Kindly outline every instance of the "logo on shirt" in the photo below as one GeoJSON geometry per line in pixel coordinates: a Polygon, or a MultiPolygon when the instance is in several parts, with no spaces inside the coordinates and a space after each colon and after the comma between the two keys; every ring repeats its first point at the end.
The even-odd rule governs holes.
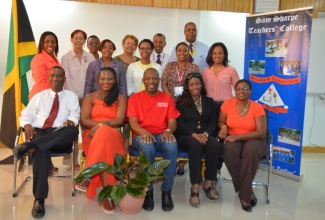
{"type": "Polygon", "coordinates": [[[157,105],[157,107],[168,107],[168,103],[166,102],[158,102],[157,105]]]}

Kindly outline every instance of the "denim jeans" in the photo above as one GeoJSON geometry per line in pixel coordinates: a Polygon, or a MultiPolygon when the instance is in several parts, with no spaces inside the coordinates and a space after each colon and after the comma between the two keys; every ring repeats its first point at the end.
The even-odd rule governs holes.
{"type": "MultiPolygon", "coordinates": [[[[166,191],[168,191],[172,189],[173,181],[176,168],[176,163],[178,151],[177,142],[173,142],[169,143],[164,139],[163,143],[161,140],[162,132],[161,134],[155,135],[156,142],[152,142],[151,144],[147,143],[141,142],[141,137],[140,135],[136,135],[133,139],[132,143],[133,147],[134,147],[140,151],[149,159],[151,165],[155,162],[155,152],[158,151],[163,153],[163,159],[170,160],[170,164],[164,170],[165,175],[169,178],[168,179],[164,179],[163,183],[161,187],[161,190],[166,191]]],[[[152,182],[149,187],[149,190],[153,189],[152,188],[152,182]]]]}

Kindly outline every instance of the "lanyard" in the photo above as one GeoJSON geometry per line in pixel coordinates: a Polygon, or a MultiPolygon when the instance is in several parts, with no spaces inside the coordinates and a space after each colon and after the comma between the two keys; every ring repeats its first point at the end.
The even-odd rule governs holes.
{"type": "MultiPolygon", "coordinates": [[[[179,87],[180,86],[182,86],[183,76],[184,76],[186,71],[184,70],[182,74],[180,72],[178,68],[178,63],[176,66],[176,70],[178,82],[179,87]]],[[[185,69],[187,66],[186,64],[185,69]]]]}
{"type": "Polygon", "coordinates": [[[199,41],[196,41],[193,45],[192,43],[193,48],[192,52],[189,48],[189,53],[193,59],[194,61],[194,55],[196,51],[197,46],[197,42],[199,41]]]}

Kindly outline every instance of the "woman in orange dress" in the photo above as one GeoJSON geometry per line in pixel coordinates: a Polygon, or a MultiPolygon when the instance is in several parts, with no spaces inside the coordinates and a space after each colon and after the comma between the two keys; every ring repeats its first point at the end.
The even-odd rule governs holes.
{"type": "MultiPolygon", "coordinates": [[[[86,168],[100,161],[110,164],[114,164],[114,158],[116,154],[121,154],[123,157],[125,154],[123,137],[119,129],[124,123],[125,119],[127,102],[125,96],[119,93],[119,87],[116,80],[116,73],[114,69],[109,67],[105,67],[100,70],[99,76],[99,91],[88,94],[83,101],[81,113],[81,122],[85,129],[83,135],[83,140],[82,145],[87,159],[86,168]]],[[[114,185],[116,181],[114,176],[106,173],[101,174],[81,182],[76,182],[76,188],[87,192],[87,197],[90,199],[96,196],[96,189],[101,186],[114,185]]],[[[103,202],[103,209],[107,212],[114,212],[115,207],[113,200],[109,199],[103,202]]]]}

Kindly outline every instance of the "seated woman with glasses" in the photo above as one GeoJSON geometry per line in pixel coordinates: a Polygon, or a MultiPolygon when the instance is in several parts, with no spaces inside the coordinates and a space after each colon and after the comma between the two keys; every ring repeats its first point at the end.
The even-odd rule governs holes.
{"type": "MultiPolygon", "coordinates": [[[[132,93],[136,93],[144,90],[145,88],[143,83],[142,82],[143,75],[145,70],[149,68],[154,68],[158,71],[160,79],[162,75],[162,69],[161,65],[151,61],[150,57],[153,51],[154,46],[153,42],[149,39],[144,39],[139,43],[139,47],[140,55],[141,59],[139,61],[132,63],[128,66],[126,75],[127,83],[127,92],[129,97],[132,93]]],[[[159,82],[158,90],[162,91],[160,83],[159,82]]]]}
{"type": "MultiPolygon", "coordinates": [[[[99,90],[89,94],[85,97],[82,105],[81,116],[81,123],[85,128],[82,145],[87,158],[86,164],[86,168],[100,161],[105,162],[112,165],[116,154],[125,155],[123,140],[123,137],[119,129],[124,123],[126,112],[127,101],[125,96],[119,93],[119,91],[115,69],[109,67],[105,67],[100,70],[98,77],[99,81],[99,90]]],[[[87,193],[87,197],[90,199],[96,196],[96,188],[101,186],[114,185],[116,181],[115,177],[106,173],[102,173],[102,174],[95,176],[90,179],[88,178],[76,183],[75,189],[76,188],[87,193]]],[[[114,212],[115,206],[111,198],[107,198],[102,204],[105,212],[114,212]]]]}
{"type": "Polygon", "coordinates": [[[218,136],[222,139],[224,139],[223,150],[223,159],[231,176],[235,190],[238,194],[243,209],[248,212],[251,212],[253,207],[257,204],[257,200],[252,189],[252,182],[256,174],[261,158],[266,155],[268,150],[267,145],[264,139],[267,129],[265,111],[261,105],[249,99],[252,92],[252,88],[251,84],[248,80],[242,79],[237,82],[235,86],[235,98],[229,99],[224,102],[221,107],[218,123],[220,131],[218,136]]]}
{"type": "Polygon", "coordinates": [[[213,184],[216,179],[217,164],[220,157],[221,149],[221,143],[217,141],[213,135],[216,129],[216,120],[215,107],[213,99],[206,96],[206,91],[202,76],[198,73],[191,73],[185,78],[184,85],[184,89],[181,96],[178,97],[177,104],[177,108],[181,115],[177,120],[177,130],[175,134],[179,148],[188,152],[189,158],[190,179],[192,184],[190,198],[190,204],[194,207],[199,207],[200,203],[199,192],[199,184],[202,183],[202,187],[209,199],[214,200],[219,198],[219,193],[214,189],[213,184]],[[201,169],[201,161],[203,153],[205,156],[206,167],[205,172],[205,180],[203,183],[201,169]]]}

